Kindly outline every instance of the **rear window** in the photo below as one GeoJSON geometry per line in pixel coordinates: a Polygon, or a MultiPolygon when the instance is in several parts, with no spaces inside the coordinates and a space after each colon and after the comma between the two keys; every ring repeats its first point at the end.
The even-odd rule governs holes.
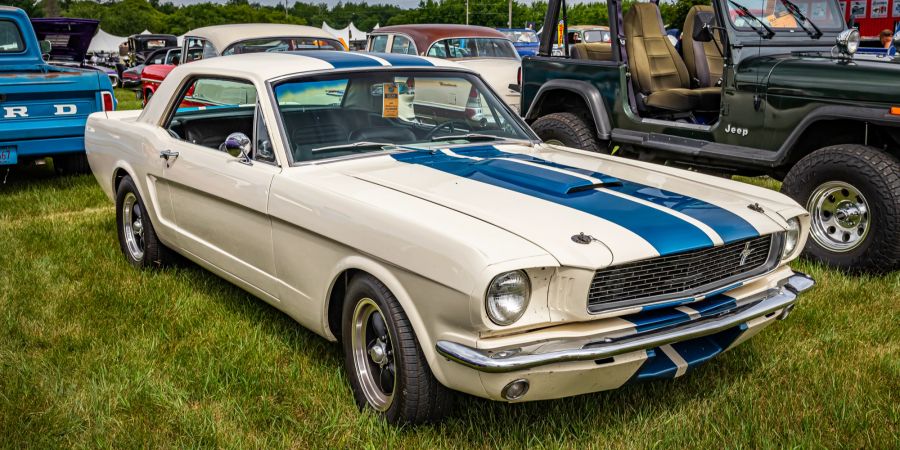
{"type": "Polygon", "coordinates": [[[0,20],[0,53],[17,53],[22,52],[25,48],[21,33],[17,25],[10,21],[4,20],[0,20]]]}
{"type": "Polygon", "coordinates": [[[310,37],[292,37],[288,38],[265,38],[245,40],[235,44],[229,47],[223,52],[223,56],[234,54],[293,51],[298,50],[313,50],[317,49],[328,50],[336,50],[340,51],[345,49],[340,42],[330,39],[326,39],[310,37]]]}

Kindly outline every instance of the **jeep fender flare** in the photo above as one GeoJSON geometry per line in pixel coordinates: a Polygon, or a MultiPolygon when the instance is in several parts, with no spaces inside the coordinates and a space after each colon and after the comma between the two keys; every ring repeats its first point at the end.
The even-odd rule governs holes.
{"type": "Polygon", "coordinates": [[[860,107],[840,105],[827,105],[814,110],[801,120],[777,151],[772,165],[776,167],[786,165],[799,139],[807,129],[818,121],[840,119],[887,126],[900,127],[900,118],[890,115],[886,109],[869,107],[860,107]]]}
{"type": "Polygon", "coordinates": [[[545,83],[540,87],[525,116],[525,120],[533,120],[538,118],[538,114],[539,106],[545,97],[552,94],[552,92],[562,90],[571,92],[580,96],[588,107],[594,122],[595,129],[598,137],[603,140],[609,140],[611,135],[611,128],[608,114],[605,103],[599,91],[596,87],[585,81],[562,79],[554,79],[545,83]]]}

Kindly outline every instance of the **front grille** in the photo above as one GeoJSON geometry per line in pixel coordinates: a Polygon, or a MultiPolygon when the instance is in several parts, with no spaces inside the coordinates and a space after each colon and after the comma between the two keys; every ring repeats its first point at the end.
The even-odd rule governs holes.
{"type": "Polygon", "coordinates": [[[770,258],[770,252],[777,250],[773,244],[771,234],[716,247],[654,258],[601,269],[595,273],[588,295],[588,309],[592,312],[623,306],[655,302],[663,300],[690,297],[717,289],[744,278],[764,272],[777,261],[776,257],[770,258]],[[746,252],[744,264],[740,262],[746,252]]]}

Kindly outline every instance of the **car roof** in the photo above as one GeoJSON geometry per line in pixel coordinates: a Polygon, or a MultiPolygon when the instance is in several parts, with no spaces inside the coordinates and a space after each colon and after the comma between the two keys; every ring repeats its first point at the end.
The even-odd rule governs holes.
{"type": "Polygon", "coordinates": [[[581,31],[598,30],[602,30],[609,31],[609,27],[605,26],[597,25],[573,25],[566,28],[571,31],[572,30],[581,31]]]}
{"type": "Polygon", "coordinates": [[[508,40],[507,36],[493,28],[471,25],[445,24],[412,24],[408,25],[398,25],[382,27],[372,31],[370,35],[387,34],[395,33],[407,35],[415,41],[419,51],[425,52],[425,47],[436,41],[451,38],[498,38],[508,40]]]}
{"type": "Polygon", "coordinates": [[[282,24],[229,24],[204,27],[192,30],[185,34],[185,37],[196,37],[205,39],[211,42],[216,49],[220,53],[232,44],[249,39],[284,37],[307,37],[338,40],[335,36],[319,28],[309,26],[282,24]]]}
{"type": "Polygon", "coordinates": [[[292,75],[300,75],[311,72],[358,69],[362,71],[383,68],[432,68],[437,67],[468,70],[454,62],[441,59],[402,54],[351,52],[324,50],[310,50],[293,52],[266,52],[243,54],[204,59],[186,64],[179,65],[175,70],[180,72],[217,74],[222,75],[234,75],[263,82],[276,78],[292,75]]]}

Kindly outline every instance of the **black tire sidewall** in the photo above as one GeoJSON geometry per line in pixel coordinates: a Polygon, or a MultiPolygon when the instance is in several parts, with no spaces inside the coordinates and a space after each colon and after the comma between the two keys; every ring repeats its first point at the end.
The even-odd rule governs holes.
{"type": "Polygon", "coordinates": [[[120,247],[127,261],[136,268],[148,268],[164,265],[167,261],[163,253],[165,249],[155,233],[148,210],[131,177],[127,176],[120,181],[116,195],[116,224],[120,247]],[[144,228],[143,234],[144,246],[143,257],[139,260],[133,258],[127,247],[124,234],[124,220],[122,207],[126,196],[129,192],[133,193],[143,213],[142,221],[144,228]]]}
{"type": "Polygon", "coordinates": [[[593,129],[579,115],[564,112],[550,114],[539,118],[532,123],[532,128],[542,141],[557,140],[565,146],[599,153],[602,149],[602,144],[596,137],[593,129]]]}
{"type": "Polygon", "coordinates": [[[807,257],[851,272],[867,271],[872,272],[888,271],[898,265],[896,250],[893,254],[894,261],[885,260],[884,252],[891,253],[890,248],[896,248],[894,241],[900,237],[900,224],[896,219],[897,211],[900,207],[887,191],[891,188],[870,160],[862,156],[893,159],[888,155],[872,148],[856,145],[843,145],[823,148],[805,157],[793,167],[785,178],[782,191],[807,209],[810,197],[823,182],[840,181],[848,183],[860,191],[868,203],[870,223],[868,235],[858,247],[846,252],[833,252],[818,244],[811,234],[803,250],[807,257]]]}

